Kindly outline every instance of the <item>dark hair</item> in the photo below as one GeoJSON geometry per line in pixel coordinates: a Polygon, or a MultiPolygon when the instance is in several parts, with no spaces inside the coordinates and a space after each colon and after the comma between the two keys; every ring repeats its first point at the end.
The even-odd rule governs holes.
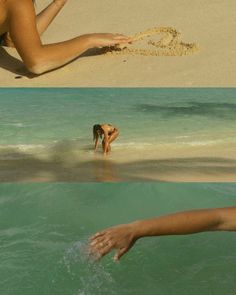
{"type": "Polygon", "coordinates": [[[93,125],[93,139],[94,141],[97,137],[97,135],[101,136],[99,137],[102,138],[102,134],[100,133],[99,135],[98,131],[102,131],[102,129],[100,124],[97,124],[93,125]]]}

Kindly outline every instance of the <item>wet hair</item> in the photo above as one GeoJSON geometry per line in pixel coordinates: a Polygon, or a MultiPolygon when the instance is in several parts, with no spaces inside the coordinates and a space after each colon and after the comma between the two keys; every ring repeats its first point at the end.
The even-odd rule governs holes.
{"type": "Polygon", "coordinates": [[[98,131],[102,131],[101,125],[100,124],[97,124],[93,125],[93,140],[95,140],[98,134],[100,138],[102,138],[102,134],[100,133],[99,135],[98,131]]]}

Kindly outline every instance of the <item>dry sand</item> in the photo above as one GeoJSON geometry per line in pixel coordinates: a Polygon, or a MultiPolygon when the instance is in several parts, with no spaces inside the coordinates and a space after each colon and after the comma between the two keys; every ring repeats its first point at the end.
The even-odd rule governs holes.
{"type": "MultiPolygon", "coordinates": [[[[63,87],[124,86],[155,86],[168,87],[175,86],[179,87],[204,86],[215,87],[226,86],[236,86],[235,78],[236,74],[236,60],[235,56],[236,38],[233,30],[236,26],[236,0],[218,1],[207,1],[201,0],[197,1],[181,0],[174,1],[170,0],[162,1],[158,0],[136,1],[130,0],[122,2],[111,0],[96,1],[92,0],[82,2],[75,0],[70,0],[43,37],[44,43],[61,41],[81,34],[93,32],[118,32],[130,35],[135,35],[150,28],[161,28],[172,27],[181,33],[181,40],[185,43],[198,43],[200,50],[190,55],[179,56],[141,55],[132,55],[128,52],[117,55],[91,55],[91,52],[62,68],[52,72],[36,77],[27,74],[22,66],[22,64],[14,50],[0,47],[0,86],[21,87],[63,87]]],[[[37,10],[39,10],[51,1],[37,0],[37,10]]],[[[153,50],[152,44],[147,40],[141,49],[153,50]]],[[[158,42],[158,36],[152,36],[154,43],[158,42]]],[[[160,39],[164,36],[160,35],[160,39]]]]}
{"type": "Polygon", "coordinates": [[[70,149],[58,145],[53,148],[53,152],[45,154],[41,152],[34,154],[12,149],[11,153],[4,155],[3,149],[0,154],[0,182],[95,182],[104,181],[108,182],[131,181],[145,181],[206,182],[236,182],[236,156],[235,154],[236,146],[219,145],[209,146],[188,146],[176,147],[172,144],[153,149],[148,149],[125,150],[114,147],[113,151],[110,155],[105,157],[100,153],[95,154],[90,150],[76,150],[72,145],[70,149]]]}

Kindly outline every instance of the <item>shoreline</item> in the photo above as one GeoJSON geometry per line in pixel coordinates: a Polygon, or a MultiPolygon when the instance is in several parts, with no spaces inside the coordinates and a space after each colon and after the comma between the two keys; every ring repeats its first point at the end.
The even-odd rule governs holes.
{"type": "Polygon", "coordinates": [[[236,145],[221,144],[213,147],[199,146],[179,148],[172,146],[156,149],[146,149],[138,150],[128,149],[124,150],[114,147],[111,154],[104,157],[100,151],[95,154],[91,151],[63,149],[46,154],[40,153],[26,153],[22,154],[14,151],[5,158],[1,155],[0,162],[1,169],[0,176],[0,182],[106,182],[117,182],[124,181],[128,182],[147,181],[176,182],[232,182],[236,181],[236,157],[235,153],[236,145]]]}

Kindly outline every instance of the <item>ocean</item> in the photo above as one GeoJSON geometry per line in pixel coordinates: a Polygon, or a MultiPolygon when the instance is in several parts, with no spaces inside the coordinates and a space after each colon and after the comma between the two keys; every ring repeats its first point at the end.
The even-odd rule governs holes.
{"type": "MultiPolygon", "coordinates": [[[[44,89],[36,88],[9,89],[0,89],[0,163],[4,169],[4,175],[15,181],[18,173],[15,169],[21,165],[34,167],[43,167],[47,170],[42,172],[43,176],[35,176],[34,180],[43,179],[63,181],[74,180],[67,175],[74,173],[68,171],[66,176],[55,176],[53,171],[64,168],[75,168],[76,163],[81,170],[89,170],[90,178],[87,180],[98,181],[97,170],[104,170],[99,162],[96,168],[90,169],[84,164],[89,163],[91,167],[97,161],[104,163],[101,148],[95,155],[93,151],[92,126],[98,123],[109,123],[119,128],[120,136],[112,145],[112,152],[107,158],[112,162],[118,164],[125,164],[124,170],[132,164],[134,171],[139,161],[148,160],[167,159],[187,155],[192,157],[213,156],[217,157],[234,154],[236,143],[235,131],[236,121],[235,113],[236,109],[236,90],[232,88],[202,88],[198,89],[176,88],[80,88],[44,89]],[[59,163],[63,163],[63,167],[58,167],[59,163]],[[215,154],[209,151],[215,149],[215,154]]],[[[27,175],[22,176],[19,181],[30,180],[30,175],[35,174],[29,171],[27,175]]],[[[110,179],[127,179],[127,175],[116,175],[110,179]]],[[[129,179],[142,179],[143,175],[133,176],[131,170],[129,179]]],[[[5,181],[4,177],[0,176],[1,181],[5,181]]],[[[114,169],[111,163],[109,170],[114,169]]],[[[83,177],[78,176],[77,182],[83,177]]],[[[146,174],[145,179],[149,179],[146,174]]]]}
{"type": "Polygon", "coordinates": [[[0,277],[0,294],[9,295],[112,295],[144,294],[153,295],[199,295],[210,295],[235,294],[236,258],[235,250],[236,236],[234,232],[215,232],[181,236],[144,238],[139,240],[133,248],[117,263],[113,262],[111,253],[96,263],[88,259],[87,252],[88,238],[97,231],[117,224],[130,222],[139,219],[152,217],[182,210],[217,207],[235,206],[236,194],[236,184],[210,183],[195,184],[153,183],[121,183],[111,184],[107,183],[73,184],[64,183],[24,184],[0,184],[0,214],[1,218],[0,229],[0,277]]]}

